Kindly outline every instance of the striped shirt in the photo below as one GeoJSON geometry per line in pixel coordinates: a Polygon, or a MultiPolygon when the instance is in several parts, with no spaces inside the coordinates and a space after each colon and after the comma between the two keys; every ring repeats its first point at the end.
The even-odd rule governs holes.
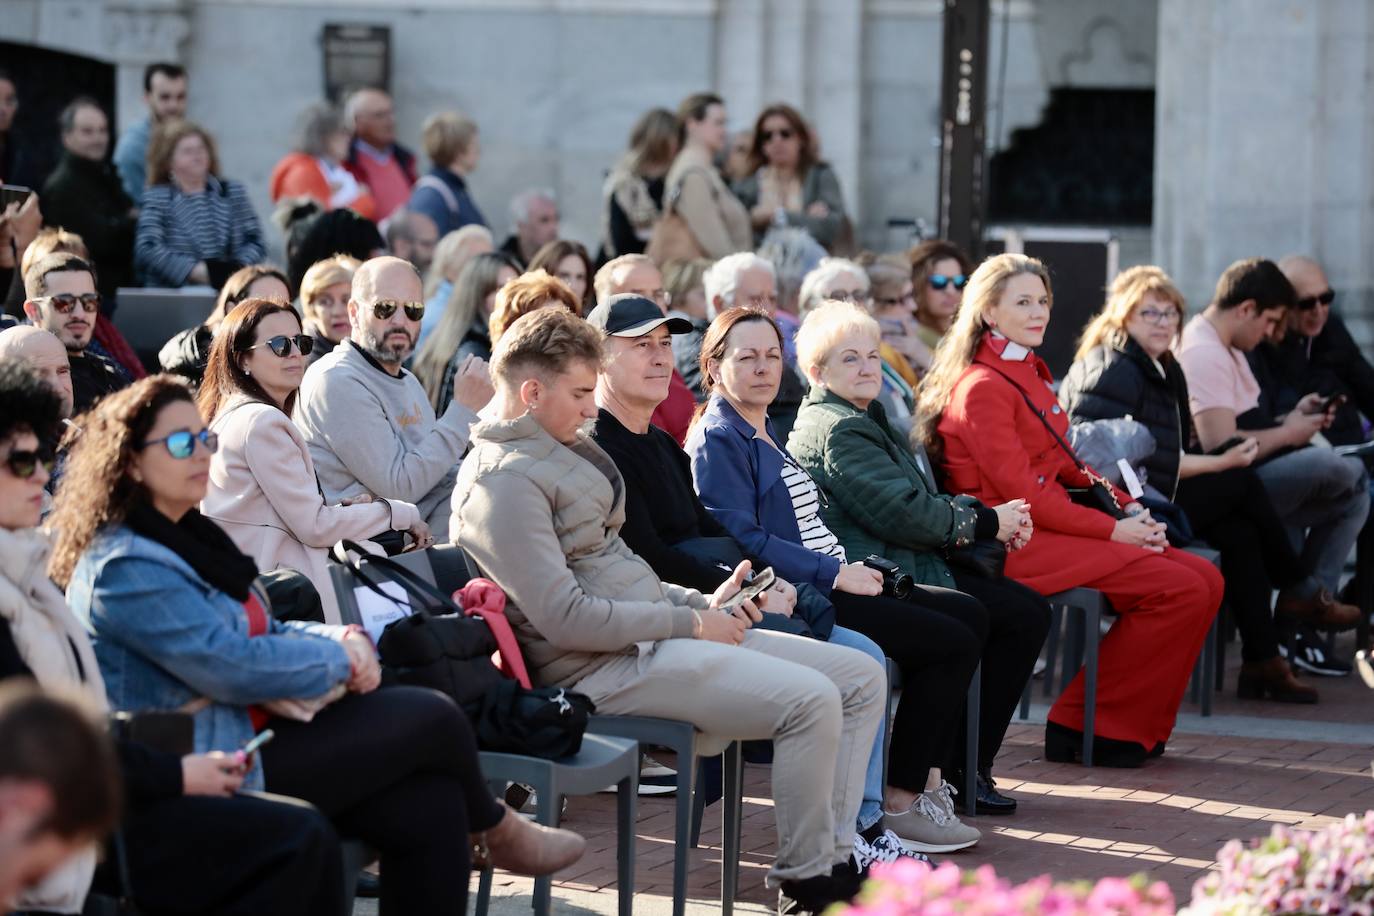
{"type": "Polygon", "coordinates": [[[809,473],[783,451],[784,464],[782,470],[782,479],[788,490],[797,519],[803,546],[814,551],[839,559],[842,563],[846,561],[845,551],[838,539],[819,516],[819,491],[809,473]]]}
{"type": "Polygon", "coordinates": [[[143,196],[135,243],[135,264],[148,286],[181,287],[198,262],[213,259],[228,261],[243,266],[261,261],[265,253],[260,226],[243,185],[232,181],[221,182],[211,175],[203,192],[186,195],[170,183],[147,188],[143,196]]]}

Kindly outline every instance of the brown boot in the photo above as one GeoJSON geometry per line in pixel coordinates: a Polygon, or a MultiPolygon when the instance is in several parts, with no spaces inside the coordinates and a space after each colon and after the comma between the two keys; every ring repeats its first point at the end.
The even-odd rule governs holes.
{"type": "Polygon", "coordinates": [[[1238,681],[1237,694],[1240,699],[1264,699],[1266,695],[1276,701],[1293,703],[1314,704],[1318,702],[1318,693],[1314,688],[1301,684],[1295,677],[1286,660],[1278,655],[1260,662],[1243,661],[1238,681]]]}
{"type": "Polygon", "coordinates": [[[1353,627],[1359,622],[1361,612],[1357,606],[1340,602],[1325,588],[1321,588],[1307,598],[1298,598],[1285,592],[1280,594],[1275,604],[1274,613],[1276,618],[1286,618],[1307,623],[1321,629],[1345,629],[1353,627]]]}
{"type": "Polygon", "coordinates": [[[498,801],[505,813],[497,825],[484,832],[471,834],[473,869],[492,867],[527,876],[540,876],[554,873],[576,862],[584,853],[587,841],[579,834],[569,830],[539,825],[519,815],[503,802],[498,801]]]}

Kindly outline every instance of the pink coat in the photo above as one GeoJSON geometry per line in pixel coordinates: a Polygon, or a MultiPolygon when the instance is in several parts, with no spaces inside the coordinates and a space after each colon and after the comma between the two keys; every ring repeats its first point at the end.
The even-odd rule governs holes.
{"type": "Polygon", "coordinates": [[[328,506],[321,494],[306,442],[289,417],[278,408],[242,397],[231,399],[219,412],[210,428],[219,435],[219,448],[212,459],[207,493],[201,505],[201,512],[221,525],[235,542],[264,571],[285,567],[297,570],[309,577],[320,593],[327,623],[338,624],[341,617],[327,567],[329,548],[341,539],[364,540],[390,530],[407,530],[421,519],[415,505],[391,499],[348,506],[328,506]]]}

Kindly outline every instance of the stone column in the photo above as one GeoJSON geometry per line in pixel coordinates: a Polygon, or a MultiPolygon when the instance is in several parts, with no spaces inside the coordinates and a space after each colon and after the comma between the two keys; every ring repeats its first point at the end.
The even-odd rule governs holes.
{"type": "Polygon", "coordinates": [[[1374,265],[1366,255],[1374,246],[1374,178],[1368,166],[1374,151],[1374,14],[1364,0],[1209,0],[1160,0],[1157,85],[1153,246],[1155,261],[1172,273],[1195,310],[1206,304],[1221,271],[1235,259],[1253,256],[1279,257],[1292,252],[1310,253],[1323,263],[1339,296],[1338,307],[1361,342],[1374,341],[1374,265]]]}

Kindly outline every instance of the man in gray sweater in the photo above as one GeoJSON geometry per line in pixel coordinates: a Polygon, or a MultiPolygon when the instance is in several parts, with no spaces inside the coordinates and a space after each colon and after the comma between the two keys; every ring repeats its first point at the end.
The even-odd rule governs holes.
{"type": "Polygon", "coordinates": [[[736,739],[770,739],[774,741],[773,792],[779,835],[778,853],[767,883],[780,889],[779,913],[812,913],[853,896],[859,882],[850,860],[868,756],[884,709],[887,687],[882,666],[857,650],[752,627],[760,613],[750,602],[728,611],[720,606],[742,586],[747,561],[709,598],[695,590],[664,582],[618,536],[625,517],[625,486],[613,461],[582,430],[598,414],[593,394],[602,357],[600,331],[562,309],[544,309],[522,316],[503,334],[493,356],[496,419],[478,425],[454,490],[452,535],[511,599],[506,610],[534,679],[541,685],[570,687],[589,695],[601,713],[658,716],[692,722],[717,747],[736,739]]]}
{"type": "Polygon", "coordinates": [[[455,398],[443,415],[437,418],[420,382],[402,366],[412,352],[424,311],[421,280],[414,266],[397,257],[378,257],[365,262],[354,275],[348,308],[351,336],[309,368],[303,380],[294,418],[305,436],[325,500],[331,504],[365,495],[416,503],[438,543],[447,540],[451,491],[478,410],[491,399],[493,391],[485,362],[472,356],[461,366],[455,379],[455,398]]]}

